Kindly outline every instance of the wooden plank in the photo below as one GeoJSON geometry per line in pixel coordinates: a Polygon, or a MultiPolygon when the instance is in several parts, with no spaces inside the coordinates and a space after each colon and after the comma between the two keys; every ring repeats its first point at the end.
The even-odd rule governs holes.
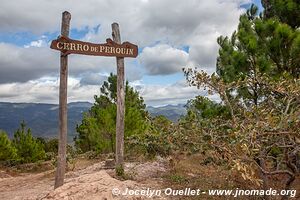
{"type": "Polygon", "coordinates": [[[125,42],[121,44],[119,44],[115,42],[110,39],[106,39],[106,43],[104,44],[95,44],[93,43],[70,39],[71,38],[61,36],[57,39],[52,41],[50,48],[61,51],[65,54],[81,54],[85,55],[102,56],[124,57],[133,57],[133,58],[137,57],[138,53],[138,49],[137,45],[132,44],[128,42],[125,42]]]}
{"type": "MultiPolygon", "coordinates": [[[[57,167],[55,179],[55,184],[54,188],[61,187],[64,183],[65,172],[66,166],[66,157],[67,135],[67,91],[68,69],[68,57],[65,53],[61,53],[60,60],[60,76],[59,99],[59,143],[58,150],[57,167]]],[[[69,12],[65,11],[62,15],[61,35],[68,38],[70,26],[71,15],[69,12]]]]}
{"type": "MultiPolygon", "coordinates": [[[[117,69],[117,109],[116,130],[116,168],[121,167],[123,170],[124,154],[124,132],[125,102],[124,81],[124,58],[120,57],[116,57],[117,69]]],[[[121,44],[121,38],[120,33],[119,26],[117,23],[113,23],[112,26],[112,33],[113,41],[117,43],[117,44],[121,44]]]]}

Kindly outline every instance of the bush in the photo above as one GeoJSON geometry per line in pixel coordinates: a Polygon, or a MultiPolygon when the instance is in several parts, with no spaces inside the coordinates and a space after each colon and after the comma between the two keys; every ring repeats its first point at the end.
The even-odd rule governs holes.
{"type": "Polygon", "coordinates": [[[44,144],[44,148],[45,152],[49,152],[53,153],[57,155],[58,151],[58,142],[59,142],[57,138],[53,138],[53,139],[46,140],[44,144]]]}
{"type": "Polygon", "coordinates": [[[143,154],[150,158],[152,158],[159,155],[165,157],[173,154],[176,152],[194,153],[199,151],[201,148],[201,139],[199,136],[200,133],[196,130],[190,131],[191,130],[186,131],[186,129],[181,123],[177,124],[174,124],[164,116],[158,116],[150,120],[151,126],[145,134],[138,135],[134,135],[126,138],[126,142],[128,145],[127,149],[126,149],[128,153],[143,154]]]}

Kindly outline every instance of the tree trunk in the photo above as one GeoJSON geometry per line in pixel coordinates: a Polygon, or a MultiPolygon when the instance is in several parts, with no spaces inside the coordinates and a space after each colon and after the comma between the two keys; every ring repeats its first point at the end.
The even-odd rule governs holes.
{"type": "MultiPolygon", "coordinates": [[[[262,171],[260,173],[261,178],[262,176],[263,184],[263,190],[265,190],[265,191],[269,189],[269,184],[267,175],[262,171]]],[[[260,157],[259,162],[260,167],[264,170],[266,170],[266,166],[264,158],[263,158],[265,154],[265,152],[260,151],[260,155],[261,159],[260,157]]],[[[265,195],[264,194],[264,199],[267,200],[271,199],[268,197],[270,196],[265,195]]]]}

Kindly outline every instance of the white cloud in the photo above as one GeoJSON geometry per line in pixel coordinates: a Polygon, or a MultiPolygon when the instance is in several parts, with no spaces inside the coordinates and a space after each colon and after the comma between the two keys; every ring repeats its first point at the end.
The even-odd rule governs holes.
{"type": "Polygon", "coordinates": [[[182,68],[187,65],[188,59],[188,55],[185,51],[173,48],[167,45],[164,44],[160,44],[153,47],[145,47],[139,57],[139,59],[141,63],[145,68],[148,74],[153,75],[165,75],[175,73],[181,71],[182,68]]]}
{"type": "Polygon", "coordinates": [[[43,76],[50,76],[58,73],[58,59],[55,59],[55,53],[47,48],[37,48],[35,47],[25,48],[5,43],[0,43],[0,83],[23,82],[27,82],[25,81],[37,79],[43,76]]]}
{"type": "Polygon", "coordinates": [[[58,82],[57,80],[53,80],[45,81],[38,80],[36,81],[29,81],[25,83],[17,83],[1,84],[0,87],[0,97],[2,101],[21,102],[46,102],[48,103],[57,101],[58,97],[58,82]]]}
{"type": "MultiPolygon", "coordinates": [[[[59,80],[54,77],[44,77],[34,81],[30,81],[23,83],[18,83],[0,84],[0,95],[1,101],[20,102],[33,102],[48,103],[52,103],[57,104],[58,102],[59,85],[58,87],[59,80]]],[[[99,86],[89,85],[81,85],[80,80],[70,77],[69,76],[68,81],[68,102],[79,101],[88,101],[92,102],[94,95],[99,93],[99,86]]]]}
{"type": "Polygon", "coordinates": [[[83,73],[80,82],[81,85],[98,85],[98,86],[103,84],[103,81],[107,80],[107,76],[99,74],[100,73],[83,73]]]}
{"type": "MultiPolygon", "coordinates": [[[[32,102],[49,103],[58,104],[59,82],[58,78],[54,77],[44,77],[34,81],[30,81],[23,83],[18,83],[0,84],[0,97],[1,101],[18,102],[32,102]]],[[[181,80],[173,84],[155,84],[146,85],[137,80],[130,83],[130,85],[136,89],[144,99],[147,105],[157,106],[171,104],[186,103],[188,99],[191,99],[198,95],[208,96],[207,91],[200,90],[195,87],[189,87],[185,80],[181,80]]],[[[85,101],[94,102],[93,97],[100,94],[100,85],[82,85],[80,80],[69,76],[68,83],[68,102],[81,101],[85,101]]],[[[210,96],[211,99],[218,100],[218,96],[210,96]]]]}
{"type": "Polygon", "coordinates": [[[40,39],[36,41],[31,41],[30,44],[26,45],[24,45],[24,48],[35,47],[39,47],[46,46],[46,44],[47,44],[44,40],[40,39]]]}
{"type": "Polygon", "coordinates": [[[60,30],[61,13],[66,9],[72,13],[71,28],[81,29],[85,27],[93,28],[100,24],[100,32],[89,34],[89,39],[99,42],[111,36],[111,23],[118,22],[120,25],[122,39],[131,41],[143,46],[146,46],[156,41],[168,41],[174,44],[186,44],[191,45],[201,39],[201,35],[209,35],[216,31],[222,34],[231,33],[233,28],[235,28],[241,11],[239,7],[240,3],[244,3],[246,0],[188,0],[184,1],[178,0],[153,0],[149,1],[133,0],[122,1],[116,0],[89,0],[85,1],[73,0],[67,0],[62,3],[60,0],[40,0],[38,4],[33,0],[12,0],[3,2],[1,5],[0,15],[1,31],[17,32],[18,31],[28,31],[42,34],[46,32],[55,32],[60,30]]]}
{"type": "Polygon", "coordinates": [[[140,94],[144,99],[146,104],[149,105],[154,106],[158,106],[170,104],[186,103],[188,99],[194,98],[196,96],[201,94],[202,95],[206,95],[206,92],[199,90],[195,87],[189,87],[185,80],[181,80],[173,84],[148,84],[146,85],[141,82],[136,82],[133,84],[131,84],[140,94]]]}

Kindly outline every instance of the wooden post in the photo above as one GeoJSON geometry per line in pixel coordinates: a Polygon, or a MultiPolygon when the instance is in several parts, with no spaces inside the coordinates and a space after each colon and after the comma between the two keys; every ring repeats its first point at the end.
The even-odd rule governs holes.
{"type": "MultiPolygon", "coordinates": [[[[64,183],[65,172],[66,166],[66,157],[67,135],[67,91],[68,69],[68,56],[63,53],[61,53],[60,58],[60,76],[59,99],[59,139],[58,154],[57,167],[55,179],[55,184],[54,188],[61,187],[64,183]]],[[[62,13],[61,35],[64,36],[68,37],[70,35],[69,34],[71,15],[69,12],[66,11],[62,13]]]]}
{"type": "MultiPolygon", "coordinates": [[[[116,58],[117,66],[117,109],[116,130],[116,169],[120,167],[123,171],[124,151],[124,124],[125,106],[125,102],[124,81],[124,58],[122,57],[118,57],[116,58]]],[[[119,29],[119,25],[117,23],[113,23],[112,26],[112,33],[113,41],[117,43],[117,44],[121,44],[121,38],[119,29]]]]}

